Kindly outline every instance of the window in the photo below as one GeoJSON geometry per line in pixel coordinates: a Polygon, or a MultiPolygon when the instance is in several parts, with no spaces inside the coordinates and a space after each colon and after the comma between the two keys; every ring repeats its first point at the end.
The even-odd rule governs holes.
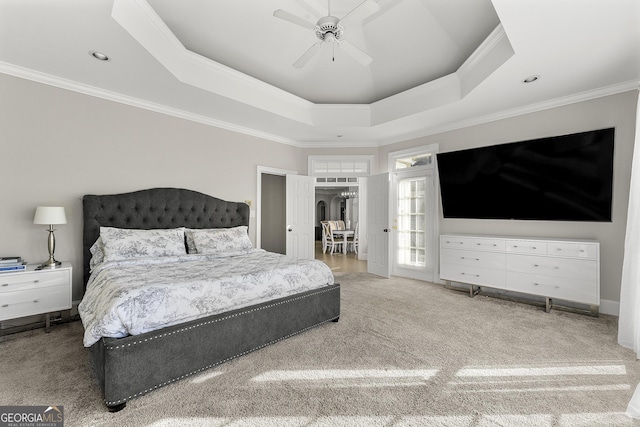
{"type": "Polygon", "coordinates": [[[364,176],[368,176],[374,172],[372,167],[374,156],[366,155],[339,156],[332,155],[328,156],[308,156],[308,165],[309,175],[324,178],[332,178],[339,177],[348,178],[350,182],[357,182],[357,177],[364,176]]]}
{"type": "Polygon", "coordinates": [[[428,166],[432,164],[432,153],[422,154],[411,156],[399,158],[395,158],[395,163],[394,170],[401,170],[406,169],[423,166],[428,166]]]}
{"type": "Polygon", "coordinates": [[[398,185],[397,234],[398,238],[397,253],[397,264],[414,267],[426,267],[426,177],[400,179],[398,185]]]}

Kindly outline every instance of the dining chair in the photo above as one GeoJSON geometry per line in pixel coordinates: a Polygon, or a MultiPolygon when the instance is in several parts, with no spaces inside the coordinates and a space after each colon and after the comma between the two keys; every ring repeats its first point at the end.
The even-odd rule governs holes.
{"type": "Polygon", "coordinates": [[[327,234],[329,229],[329,225],[328,221],[321,221],[322,233],[321,232],[322,241],[322,245],[323,253],[325,253],[327,248],[327,234]]]}
{"type": "Polygon", "coordinates": [[[357,254],[358,250],[359,240],[359,225],[357,222],[355,227],[353,236],[348,237],[347,242],[347,251],[352,250],[357,254]]]}
{"type": "Polygon", "coordinates": [[[326,223],[328,224],[323,224],[323,244],[326,240],[326,245],[323,245],[323,253],[325,253],[327,249],[331,249],[331,255],[337,250],[340,252],[342,249],[343,242],[335,240],[333,235],[331,222],[326,223]]]}

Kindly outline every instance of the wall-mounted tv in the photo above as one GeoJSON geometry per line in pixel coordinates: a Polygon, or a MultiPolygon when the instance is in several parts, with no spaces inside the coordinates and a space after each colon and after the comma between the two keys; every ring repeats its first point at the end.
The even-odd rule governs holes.
{"type": "Polygon", "coordinates": [[[585,132],[436,154],[444,218],[499,219],[556,221],[582,221],[611,222],[614,142],[614,128],[609,128],[585,132]]]}

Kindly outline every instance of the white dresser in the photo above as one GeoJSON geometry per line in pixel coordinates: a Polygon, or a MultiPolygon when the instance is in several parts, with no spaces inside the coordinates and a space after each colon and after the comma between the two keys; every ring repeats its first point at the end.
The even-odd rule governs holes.
{"type": "Polygon", "coordinates": [[[470,285],[470,296],[476,294],[476,286],[493,288],[545,297],[547,312],[551,309],[553,298],[589,305],[592,313],[597,315],[600,303],[600,281],[599,242],[590,240],[575,240],[466,235],[440,235],[440,278],[448,282],[458,282],[470,285]]]}
{"type": "Polygon", "coordinates": [[[34,270],[38,265],[28,265],[26,272],[0,273],[0,321],[39,314],[46,314],[46,331],[49,332],[50,320],[50,313],[72,309],[72,268],[70,263],[64,262],[60,267],[53,269],[34,270]]]}

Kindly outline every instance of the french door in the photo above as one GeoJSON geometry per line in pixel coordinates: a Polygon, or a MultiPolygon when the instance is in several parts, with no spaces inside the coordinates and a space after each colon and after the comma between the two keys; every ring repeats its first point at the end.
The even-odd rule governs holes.
{"type": "Polygon", "coordinates": [[[396,172],[394,176],[393,188],[394,192],[393,196],[395,211],[393,222],[392,271],[394,275],[424,280],[432,281],[434,276],[435,248],[434,225],[436,220],[434,203],[435,191],[433,175],[431,170],[410,171],[396,172]]]}

